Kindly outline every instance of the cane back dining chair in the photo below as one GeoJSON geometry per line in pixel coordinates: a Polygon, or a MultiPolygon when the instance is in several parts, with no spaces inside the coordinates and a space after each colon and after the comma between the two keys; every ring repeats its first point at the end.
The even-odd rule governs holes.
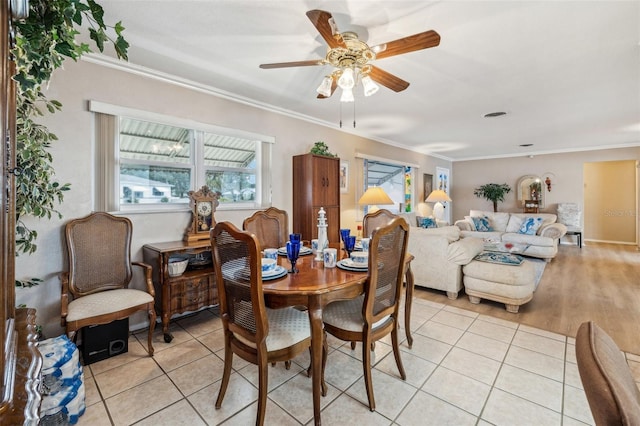
{"type": "Polygon", "coordinates": [[[278,248],[283,247],[288,239],[288,216],[286,211],[274,207],[270,207],[265,210],[258,211],[243,221],[243,230],[255,234],[258,239],[261,249],[268,248],[278,248]]]}
{"type": "Polygon", "coordinates": [[[363,219],[363,237],[371,237],[372,232],[378,227],[384,226],[389,222],[397,217],[397,216],[386,209],[380,209],[374,212],[366,214],[363,219]]]}
{"type": "Polygon", "coordinates": [[[596,425],[640,425],[640,394],[629,366],[619,348],[610,336],[593,322],[589,321],[581,324],[577,332],[575,346],[577,365],[586,396],[596,425]]]}
{"type": "Polygon", "coordinates": [[[374,232],[370,243],[368,265],[368,274],[363,295],[354,299],[331,303],[324,310],[323,319],[326,331],[341,340],[352,342],[362,342],[362,355],[366,389],[370,410],[375,411],[375,403],[371,372],[371,349],[372,343],[391,333],[394,356],[401,377],[404,381],[406,377],[400,356],[398,328],[399,305],[404,273],[404,263],[407,247],[409,228],[403,218],[396,218],[384,226],[377,228],[374,232]]]}
{"type": "Polygon", "coordinates": [[[215,407],[220,409],[229,381],[234,353],[249,362],[257,365],[259,374],[259,389],[258,408],[256,424],[260,425],[264,423],[268,384],[268,363],[291,360],[304,350],[310,350],[311,334],[309,319],[307,313],[290,307],[279,309],[266,309],[262,286],[261,263],[258,241],[251,233],[238,230],[234,225],[228,222],[219,222],[211,232],[211,245],[214,256],[214,266],[218,287],[219,303],[224,332],[225,347],[224,370],[220,388],[215,407]]]}
{"type": "Polygon", "coordinates": [[[83,327],[91,325],[99,325],[126,318],[139,311],[147,311],[149,319],[148,344],[148,352],[151,357],[154,351],[152,339],[156,318],[151,266],[140,262],[131,262],[131,253],[132,223],[128,218],[115,216],[102,212],[96,212],[85,217],[72,220],[65,225],[65,234],[68,257],[68,271],[62,272],[60,276],[62,284],[61,305],[61,313],[62,323],[69,338],[73,339],[77,331],[83,327]],[[132,264],[143,268],[146,291],[128,288],[133,276],[132,264]]]}

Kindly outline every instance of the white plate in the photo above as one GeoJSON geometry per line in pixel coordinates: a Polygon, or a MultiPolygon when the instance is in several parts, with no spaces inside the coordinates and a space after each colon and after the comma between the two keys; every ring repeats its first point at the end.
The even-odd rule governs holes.
{"type": "Polygon", "coordinates": [[[277,279],[283,277],[287,275],[287,269],[279,265],[274,269],[274,270],[263,273],[262,277],[263,281],[265,281],[277,279]]]}
{"type": "MultiPolygon", "coordinates": [[[[313,253],[311,248],[304,246],[300,248],[299,255],[301,256],[308,255],[313,253]]],[[[278,249],[278,254],[283,256],[287,256],[287,251],[286,247],[282,247],[278,249]]]]}
{"type": "Polygon", "coordinates": [[[345,265],[354,268],[368,268],[368,262],[360,263],[353,261],[353,259],[351,259],[347,258],[349,259],[344,259],[342,260],[345,265]]]}
{"type": "Polygon", "coordinates": [[[367,266],[362,267],[350,266],[351,265],[349,264],[354,265],[350,260],[351,259],[344,259],[337,262],[337,266],[341,269],[343,269],[356,272],[367,272],[368,269],[367,266]]]}

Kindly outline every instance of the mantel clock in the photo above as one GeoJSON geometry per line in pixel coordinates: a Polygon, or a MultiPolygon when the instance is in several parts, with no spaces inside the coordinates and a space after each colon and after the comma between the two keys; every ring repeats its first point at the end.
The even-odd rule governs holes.
{"type": "Polygon", "coordinates": [[[218,198],[218,194],[212,191],[205,185],[198,191],[189,191],[190,205],[192,213],[192,220],[185,234],[184,240],[188,242],[203,240],[209,238],[210,229],[215,226],[214,212],[219,204],[218,198]]]}

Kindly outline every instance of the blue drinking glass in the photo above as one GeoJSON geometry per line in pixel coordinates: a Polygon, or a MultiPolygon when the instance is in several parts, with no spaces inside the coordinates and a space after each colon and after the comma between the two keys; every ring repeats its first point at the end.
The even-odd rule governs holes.
{"type": "Polygon", "coordinates": [[[296,242],[300,243],[301,241],[301,234],[299,233],[291,233],[289,236],[291,242],[296,242]]]}
{"type": "Polygon", "coordinates": [[[349,258],[351,253],[355,248],[356,236],[347,236],[344,242],[345,247],[345,251],[346,251],[349,258]]]}
{"type": "Polygon", "coordinates": [[[287,257],[291,264],[291,269],[287,273],[294,273],[298,272],[295,266],[297,262],[299,256],[299,252],[301,244],[299,241],[295,242],[289,241],[286,246],[287,250],[287,257]]]}
{"type": "Polygon", "coordinates": [[[340,229],[340,233],[341,241],[344,243],[347,237],[349,237],[350,233],[350,229],[340,229]]]}

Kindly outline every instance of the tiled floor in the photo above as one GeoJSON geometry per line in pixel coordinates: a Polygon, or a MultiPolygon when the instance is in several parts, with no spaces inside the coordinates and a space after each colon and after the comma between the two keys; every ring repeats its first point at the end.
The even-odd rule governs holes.
{"type": "MultiPolygon", "coordinates": [[[[327,396],[322,398],[322,421],[324,425],[340,424],[399,425],[576,425],[593,423],[575,363],[574,339],[530,327],[415,298],[412,315],[413,349],[407,347],[402,329],[402,359],[407,375],[406,382],[399,378],[389,339],[378,343],[375,348],[373,379],[377,409],[373,413],[368,410],[362,370],[360,344],[351,352],[350,345],[329,337],[330,350],[325,375],[329,387],[327,396]]],[[[145,352],[146,332],[139,332],[130,337],[128,353],[84,367],[87,408],[78,425],[245,425],[255,423],[257,390],[257,368],[236,357],[230,383],[221,410],[214,409],[223,369],[223,345],[222,324],[214,308],[171,323],[174,340],[169,344],[164,343],[159,329],[155,337],[155,356],[151,359],[145,352]]],[[[314,424],[310,380],[304,372],[310,361],[307,353],[294,360],[290,371],[281,362],[270,368],[266,425],[314,424]]],[[[636,379],[640,383],[640,356],[626,354],[636,379]]]]}

